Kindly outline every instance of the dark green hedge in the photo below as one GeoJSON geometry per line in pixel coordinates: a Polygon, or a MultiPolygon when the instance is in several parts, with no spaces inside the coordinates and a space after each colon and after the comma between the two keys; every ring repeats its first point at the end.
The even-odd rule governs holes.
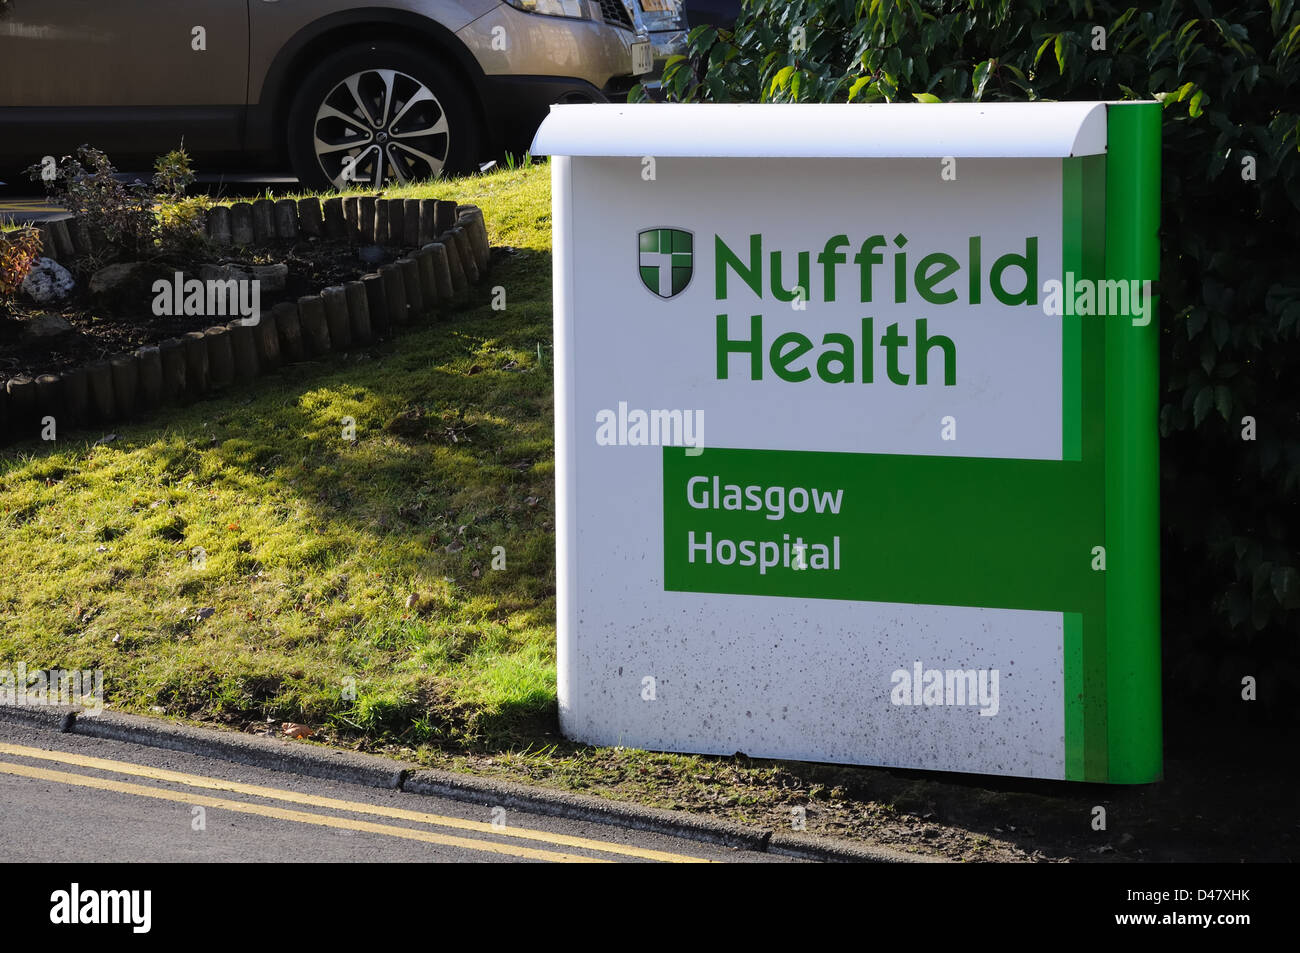
{"type": "Polygon", "coordinates": [[[1261,701],[1291,707],[1285,696],[1300,689],[1300,557],[1297,553],[1300,485],[1300,20],[1295,0],[1142,4],[1011,2],[892,2],[888,0],[749,0],[734,33],[701,27],[691,32],[691,57],[670,63],[664,76],[670,99],[726,101],[885,101],[1162,99],[1164,105],[1161,400],[1164,629],[1167,691],[1174,695],[1236,699],[1243,674],[1259,678],[1261,701]],[[1244,417],[1254,417],[1256,439],[1243,440],[1244,417]]]}

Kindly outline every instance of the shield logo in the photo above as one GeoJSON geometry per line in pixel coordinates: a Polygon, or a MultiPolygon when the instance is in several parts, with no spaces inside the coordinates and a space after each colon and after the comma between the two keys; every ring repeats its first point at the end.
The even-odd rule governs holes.
{"type": "Polygon", "coordinates": [[[644,286],[659,297],[669,299],[676,296],[688,286],[693,272],[693,232],[674,228],[654,228],[640,231],[638,235],[639,261],[639,275],[644,286]]]}

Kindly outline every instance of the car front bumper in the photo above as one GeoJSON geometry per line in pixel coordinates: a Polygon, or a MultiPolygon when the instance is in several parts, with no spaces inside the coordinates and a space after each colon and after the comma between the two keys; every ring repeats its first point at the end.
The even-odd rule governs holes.
{"type": "MultiPolygon", "coordinates": [[[[489,138],[497,150],[525,151],[552,104],[619,101],[637,81],[655,92],[667,58],[686,52],[686,30],[678,29],[655,31],[630,29],[600,20],[597,3],[590,4],[597,19],[573,19],[529,14],[502,3],[460,30],[457,34],[484,72],[480,88],[489,138]],[[651,72],[637,76],[632,73],[632,44],[648,41],[652,44],[653,64],[651,72]]],[[[631,16],[635,25],[640,17],[631,16]]]]}

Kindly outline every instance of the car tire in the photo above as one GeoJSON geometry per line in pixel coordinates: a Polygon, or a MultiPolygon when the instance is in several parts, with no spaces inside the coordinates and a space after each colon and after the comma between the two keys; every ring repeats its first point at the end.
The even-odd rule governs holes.
{"type": "Polygon", "coordinates": [[[302,78],[289,113],[287,130],[289,158],[303,186],[320,190],[355,186],[376,188],[436,176],[468,173],[476,168],[481,137],[468,94],[454,75],[431,56],[400,43],[372,41],[349,46],[328,56],[302,78]]]}

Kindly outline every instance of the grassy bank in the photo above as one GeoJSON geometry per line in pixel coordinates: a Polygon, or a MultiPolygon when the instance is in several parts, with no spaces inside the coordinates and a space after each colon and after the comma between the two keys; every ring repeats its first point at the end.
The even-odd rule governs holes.
{"type": "Polygon", "coordinates": [[[291,368],[277,377],[168,416],[167,422],[118,427],[116,440],[95,446],[103,432],[79,433],[54,443],[12,448],[0,460],[0,573],[7,581],[0,605],[0,657],[77,668],[102,667],[112,706],[242,724],[268,719],[302,721],[328,732],[382,734],[410,744],[449,739],[506,738],[548,714],[554,703],[548,170],[536,167],[420,192],[477,201],[494,227],[494,242],[516,248],[492,280],[507,288],[506,311],[482,307],[340,360],[291,368]],[[494,550],[507,568],[492,570],[494,550]]]}

